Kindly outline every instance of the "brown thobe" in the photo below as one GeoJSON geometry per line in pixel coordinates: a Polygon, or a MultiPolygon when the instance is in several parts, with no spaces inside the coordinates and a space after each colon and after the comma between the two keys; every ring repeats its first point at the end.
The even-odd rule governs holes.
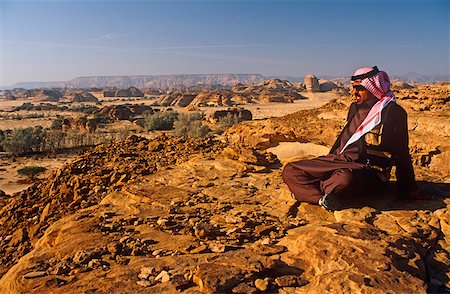
{"type": "Polygon", "coordinates": [[[416,189],[416,185],[408,145],[407,118],[406,112],[397,103],[390,103],[383,109],[381,118],[382,130],[380,144],[376,146],[368,146],[364,136],[350,145],[340,154],[341,149],[365,118],[373,105],[377,102],[376,97],[359,104],[354,103],[350,106],[346,125],[337,139],[328,155],[319,157],[309,160],[304,160],[288,163],[283,169],[283,179],[297,200],[316,204],[324,194],[334,194],[339,197],[358,197],[365,193],[383,189],[387,180],[382,175],[390,172],[390,166],[396,164],[396,175],[400,193],[406,194],[416,189]],[[385,165],[375,169],[371,163],[380,161],[377,157],[367,150],[385,151],[393,156],[388,162],[383,161],[381,165],[385,165]],[[383,172],[378,171],[383,168],[383,172]]]}

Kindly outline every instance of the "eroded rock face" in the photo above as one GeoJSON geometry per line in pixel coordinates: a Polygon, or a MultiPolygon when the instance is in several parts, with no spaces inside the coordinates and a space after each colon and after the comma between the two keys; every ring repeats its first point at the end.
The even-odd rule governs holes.
{"type": "Polygon", "coordinates": [[[83,92],[79,93],[74,93],[69,96],[68,96],[67,100],[71,102],[99,102],[99,101],[95,96],[88,92],[83,92]]]}
{"type": "Polygon", "coordinates": [[[144,97],[144,93],[142,91],[135,87],[131,87],[126,89],[121,89],[115,92],[115,97],[144,97]]]}
{"type": "Polygon", "coordinates": [[[316,76],[312,74],[308,74],[304,79],[304,83],[307,91],[315,92],[319,92],[320,90],[319,82],[316,76]]]}
{"type": "Polygon", "coordinates": [[[194,99],[197,94],[198,93],[186,93],[177,92],[169,94],[163,95],[155,102],[159,105],[168,106],[176,106],[185,107],[189,105],[194,99]]]}
{"type": "Polygon", "coordinates": [[[140,104],[127,104],[125,105],[114,105],[106,106],[99,110],[100,114],[108,117],[112,120],[128,120],[134,116],[143,114],[145,112],[152,112],[152,108],[146,105],[140,104]]]}

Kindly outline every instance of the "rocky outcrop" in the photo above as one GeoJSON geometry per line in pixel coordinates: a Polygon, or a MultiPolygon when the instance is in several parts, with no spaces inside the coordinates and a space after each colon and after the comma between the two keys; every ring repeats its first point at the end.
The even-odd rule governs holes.
{"type": "Polygon", "coordinates": [[[134,116],[141,115],[145,112],[153,112],[152,108],[146,105],[142,104],[126,104],[124,105],[114,105],[106,106],[99,110],[99,114],[107,117],[112,120],[128,120],[134,116]]]}
{"type": "Polygon", "coordinates": [[[130,87],[126,89],[121,89],[115,92],[114,98],[115,97],[144,97],[144,93],[142,91],[135,87],[130,87]]]}
{"type": "Polygon", "coordinates": [[[322,92],[326,92],[339,89],[340,87],[334,83],[330,81],[322,79],[320,79],[318,80],[319,86],[319,91],[322,92]]]}
{"type": "Polygon", "coordinates": [[[1,93],[0,92],[0,97],[1,97],[6,100],[16,100],[17,98],[17,97],[13,95],[11,91],[7,90],[6,90],[1,93]]]}
{"type": "Polygon", "coordinates": [[[232,100],[238,102],[238,101],[248,103],[261,103],[278,102],[291,103],[296,100],[303,99],[307,99],[300,94],[303,88],[298,88],[288,81],[277,79],[268,80],[262,81],[256,85],[249,85],[239,84],[233,87],[232,91],[237,94],[232,100]]]}
{"type": "Polygon", "coordinates": [[[329,146],[333,144],[339,130],[343,126],[345,114],[346,105],[335,100],[318,109],[304,110],[279,118],[270,119],[263,122],[257,121],[248,122],[229,128],[226,133],[227,141],[233,145],[242,145],[262,149],[277,146],[279,142],[300,142],[305,143],[309,142],[321,145],[329,146]],[[318,119],[319,115],[332,111],[338,113],[339,117],[333,116],[334,119],[318,119]]]}
{"type": "Polygon", "coordinates": [[[99,102],[99,101],[95,96],[88,92],[81,92],[79,93],[74,93],[68,96],[67,99],[70,102],[99,102]]]}
{"type": "Polygon", "coordinates": [[[222,144],[208,140],[189,140],[161,137],[154,141],[132,137],[123,143],[101,147],[84,155],[47,180],[11,198],[0,213],[2,224],[2,252],[13,252],[1,255],[2,264],[14,265],[0,279],[0,291],[7,293],[67,292],[95,290],[102,292],[168,292],[183,291],[209,293],[255,293],[259,291],[287,293],[295,292],[342,292],[346,291],[389,292],[440,292],[449,287],[448,278],[448,199],[441,198],[428,202],[395,202],[391,194],[378,195],[374,199],[366,198],[355,207],[332,213],[310,204],[296,204],[281,179],[281,169],[273,155],[254,149],[236,147],[223,149],[222,144]],[[3,232],[15,232],[4,237],[3,232]]]}
{"type": "Polygon", "coordinates": [[[97,128],[97,124],[96,120],[83,116],[84,117],[75,117],[67,118],[63,119],[61,126],[62,130],[65,131],[71,130],[86,131],[90,133],[94,133],[97,128]]]}
{"type": "Polygon", "coordinates": [[[192,101],[191,104],[194,106],[230,106],[232,105],[231,96],[232,93],[229,91],[224,90],[220,91],[214,91],[202,92],[198,93],[192,101]]]}
{"type": "Polygon", "coordinates": [[[40,102],[58,102],[63,96],[61,92],[56,90],[45,90],[47,89],[42,90],[38,89],[39,90],[30,90],[31,92],[27,95],[31,95],[28,97],[32,97],[33,101],[40,102]]]}
{"type": "Polygon", "coordinates": [[[309,74],[305,76],[304,81],[305,86],[307,91],[315,92],[319,92],[320,90],[319,82],[316,76],[312,74],[309,74]]]}
{"type": "Polygon", "coordinates": [[[189,105],[194,99],[197,95],[197,93],[176,92],[168,94],[164,95],[163,95],[156,100],[155,103],[159,105],[166,106],[174,106],[185,107],[189,105]]]}
{"type": "Polygon", "coordinates": [[[396,81],[392,82],[392,87],[395,89],[409,89],[413,88],[413,86],[405,82],[401,81],[397,80],[399,81],[396,81]]]}
{"type": "Polygon", "coordinates": [[[143,88],[142,91],[145,94],[143,95],[153,96],[157,96],[162,94],[162,91],[158,89],[152,88],[143,88]]]}

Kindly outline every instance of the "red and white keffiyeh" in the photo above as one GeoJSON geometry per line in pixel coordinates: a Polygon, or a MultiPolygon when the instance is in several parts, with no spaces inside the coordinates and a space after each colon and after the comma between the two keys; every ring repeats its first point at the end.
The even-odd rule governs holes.
{"type": "Polygon", "coordinates": [[[390,89],[391,84],[387,73],[383,71],[379,71],[377,67],[366,67],[356,70],[352,78],[352,83],[358,82],[379,99],[376,104],[372,107],[367,116],[355,132],[349,139],[340,152],[341,153],[351,144],[355,142],[381,122],[381,112],[391,102],[396,102],[394,94],[390,89]]]}

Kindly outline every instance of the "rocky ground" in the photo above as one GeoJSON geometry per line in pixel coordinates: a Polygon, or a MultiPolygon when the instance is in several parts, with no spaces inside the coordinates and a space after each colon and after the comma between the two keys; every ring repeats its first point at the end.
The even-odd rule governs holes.
{"type": "Polygon", "coordinates": [[[281,118],[240,124],[227,132],[228,144],[208,139],[188,139],[159,137],[153,141],[133,136],[121,143],[100,146],[76,159],[43,181],[14,196],[0,195],[0,248],[1,268],[0,293],[60,293],[67,292],[88,293],[223,292],[241,293],[274,292],[282,293],[339,292],[401,292],[406,293],[445,292],[450,290],[450,229],[448,161],[448,103],[442,103],[439,109],[413,109],[402,99],[398,101],[408,110],[410,121],[411,145],[417,176],[422,186],[436,190],[437,197],[432,201],[395,202],[395,185],[390,186],[387,192],[362,199],[343,210],[332,213],[313,205],[295,203],[281,179],[283,157],[279,159],[263,150],[283,142],[297,141],[329,147],[342,124],[350,99],[342,98],[315,110],[303,111],[281,118]]]}

